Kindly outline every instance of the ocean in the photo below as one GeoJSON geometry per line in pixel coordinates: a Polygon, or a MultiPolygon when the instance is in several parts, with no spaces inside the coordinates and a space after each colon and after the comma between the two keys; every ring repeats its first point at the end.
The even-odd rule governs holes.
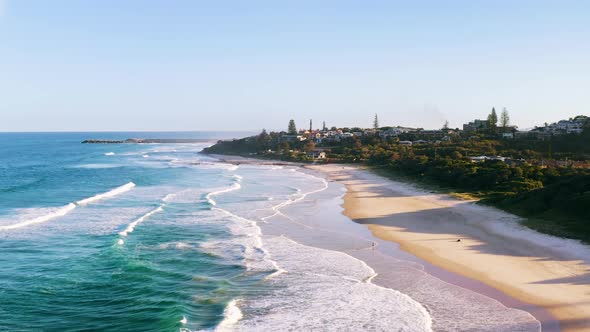
{"type": "Polygon", "coordinates": [[[418,263],[390,257],[388,268],[398,271],[390,288],[372,282],[378,273],[361,258],[372,250],[373,239],[364,226],[353,223],[341,214],[343,187],[307,170],[288,166],[225,163],[199,152],[226,133],[5,133],[0,137],[0,331],[395,331],[461,330],[456,321],[474,331],[492,331],[511,322],[519,323],[519,331],[539,331],[539,322],[525,312],[504,307],[495,301],[428,276],[418,263]],[[169,138],[204,138],[212,141],[192,144],[80,144],[85,138],[124,139],[130,137],[169,138]],[[454,312],[445,302],[446,295],[461,299],[454,312]]]}

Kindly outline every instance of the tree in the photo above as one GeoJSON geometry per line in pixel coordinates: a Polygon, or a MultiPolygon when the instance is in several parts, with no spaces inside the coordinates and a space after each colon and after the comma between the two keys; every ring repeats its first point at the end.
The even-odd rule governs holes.
{"type": "Polygon", "coordinates": [[[503,108],[500,118],[500,126],[504,129],[508,127],[510,123],[510,118],[508,112],[506,108],[503,108]]]}
{"type": "Polygon", "coordinates": [[[379,115],[375,114],[373,124],[373,128],[377,130],[378,128],[379,130],[379,123],[378,116],[379,115]]]}
{"type": "Polygon", "coordinates": [[[293,119],[292,118],[289,122],[288,129],[288,134],[292,135],[297,134],[297,129],[295,123],[293,119]]]}
{"type": "Polygon", "coordinates": [[[291,148],[288,142],[284,141],[285,142],[280,143],[277,150],[281,153],[284,154],[290,153],[289,152],[291,148]]]}
{"type": "Polygon", "coordinates": [[[443,124],[442,130],[448,130],[449,128],[449,124],[448,119],[446,122],[445,120],[444,126],[443,124]]]}
{"type": "Polygon", "coordinates": [[[271,140],[271,138],[270,136],[264,128],[261,133],[258,135],[256,140],[259,147],[263,149],[265,149],[269,148],[271,140]]]}
{"type": "Polygon", "coordinates": [[[316,147],[314,142],[312,140],[308,140],[308,141],[304,147],[304,151],[308,153],[312,152],[315,148],[316,147]]]}
{"type": "Polygon", "coordinates": [[[323,121],[322,130],[324,131],[328,130],[327,129],[325,121],[323,121]]]}
{"type": "Polygon", "coordinates": [[[459,160],[463,158],[462,154],[458,151],[457,152],[456,150],[451,153],[451,157],[455,160],[459,160]]]}
{"type": "Polygon", "coordinates": [[[498,119],[496,111],[494,107],[492,108],[492,112],[489,114],[487,119],[490,131],[495,132],[495,130],[497,127],[498,119]]]}

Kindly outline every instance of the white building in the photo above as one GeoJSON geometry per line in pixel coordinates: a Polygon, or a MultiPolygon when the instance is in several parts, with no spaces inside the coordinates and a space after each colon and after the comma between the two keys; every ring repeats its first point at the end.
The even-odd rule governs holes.
{"type": "Polygon", "coordinates": [[[402,127],[398,126],[385,130],[386,131],[381,131],[379,132],[379,136],[384,139],[390,137],[396,137],[400,135],[401,134],[418,131],[414,128],[402,127]]]}
{"type": "Polygon", "coordinates": [[[578,116],[573,119],[567,120],[561,120],[546,127],[545,131],[552,134],[579,134],[583,132],[584,125],[588,118],[584,116],[578,116]]]}

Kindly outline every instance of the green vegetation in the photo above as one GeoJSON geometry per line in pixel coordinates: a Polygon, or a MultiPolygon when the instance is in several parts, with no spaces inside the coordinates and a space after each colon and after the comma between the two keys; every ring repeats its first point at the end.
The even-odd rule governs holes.
{"type": "Polygon", "coordinates": [[[294,135],[297,134],[297,129],[295,123],[293,119],[292,118],[289,122],[288,128],[288,132],[290,135],[294,135]]]}
{"type": "Polygon", "coordinates": [[[488,202],[500,208],[528,218],[524,224],[542,232],[564,237],[580,239],[590,244],[590,196],[590,172],[570,172],[566,175],[553,176],[542,189],[526,192],[507,198],[490,198],[488,202]]]}
{"type": "Polygon", "coordinates": [[[492,111],[488,117],[488,122],[489,128],[494,132],[497,127],[498,119],[497,114],[494,107],[493,109],[492,107],[492,111]]]}
{"type": "Polygon", "coordinates": [[[261,159],[272,159],[288,161],[305,162],[310,162],[315,159],[310,155],[316,147],[315,143],[311,140],[307,140],[301,141],[291,134],[271,132],[270,134],[264,129],[259,135],[245,138],[228,141],[220,141],[216,144],[205,149],[203,153],[215,154],[236,155],[261,159]]]}
{"type": "Polygon", "coordinates": [[[506,108],[503,108],[503,110],[500,117],[500,126],[503,128],[505,128],[509,126],[510,124],[510,118],[506,108]]]}
{"type": "MultiPolygon", "coordinates": [[[[489,204],[527,218],[526,225],[543,232],[590,242],[590,156],[590,121],[586,122],[583,133],[558,135],[542,140],[536,138],[502,139],[499,131],[508,127],[509,117],[505,108],[500,116],[500,128],[496,127],[498,121],[494,108],[488,118],[488,125],[475,132],[464,133],[449,129],[447,124],[440,131],[424,131],[400,132],[395,136],[381,135],[390,131],[392,127],[372,129],[346,128],[328,130],[324,127],[322,131],[303,131],[293,134],[294,120],[289,121],[289,134],[263,131],[259,135],[238,140],[224,141],[206,149],[205,153],[231,154],[273,159],[307,162],[361,163],[385,175],[415,181],[458,196],[480,199],[483,204],[489,204]],[[325,153],[326,159],[319,159],[320,152],[325,153]]],[[[376,115],[373,123],[378,126],[378,120],[376,115]]]]}

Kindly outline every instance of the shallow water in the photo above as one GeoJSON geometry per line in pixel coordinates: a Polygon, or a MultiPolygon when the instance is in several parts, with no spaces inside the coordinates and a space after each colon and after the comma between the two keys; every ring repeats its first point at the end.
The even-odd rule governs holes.
{"type": "MultiPolygon", "coordinates": [[[[364,257],[373,240],[364,226],[355,224],[340,214],[342,186],[296,168],[271,166],[229,165],[197,153],[207,144],[82,145],[83,134],[0,134],[0,253],[0,330],[21,331],[48,330],[133,330],[147,331],[218,330],[258,331],[263,330],[408,331],[449,330],[493,330],[510,321],[509,330],[538,331],[538,323],[527,313],[506,308],[493,300],[443,282],[427,274],[419,264],[394,255],[381,260],[394,275],[384,288],[371,264],[379,262],[364,257]],[[459,299],[448,306],[447,296],[459,299]],[[468,315],[464,312],[470,308],[478,308],[468,315]],[[454,324],[463,321],[462,328],[454,324]]],[[[127,138],[131,134],[119,133],[100,138],[127,138]]]]}

